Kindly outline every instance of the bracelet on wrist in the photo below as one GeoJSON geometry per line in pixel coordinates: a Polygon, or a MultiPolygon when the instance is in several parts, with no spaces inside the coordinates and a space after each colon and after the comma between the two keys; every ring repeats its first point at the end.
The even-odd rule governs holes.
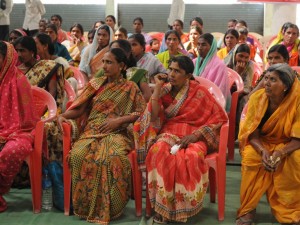
{"type": "Polygon", "coordinates": [[[151,100],[156,101],[158,102],[159,100],[160,99],[156,98],[151,97],[151,100]]]}

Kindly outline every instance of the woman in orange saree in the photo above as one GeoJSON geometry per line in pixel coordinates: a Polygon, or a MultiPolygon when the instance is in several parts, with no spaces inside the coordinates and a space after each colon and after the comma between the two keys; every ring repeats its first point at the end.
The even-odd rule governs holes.
{"type": "Polygon", "coordinates": [[[86,76],[86,79],[92,79],[96,72],[101,69],[103,65],[102,63],[102,59],[104,55],[108,50],[109,49],[108,45],[114,40],[114,34],[112,28],[107,25],[101,25],[97,30],[94,37],[92,44],[87,46],[84,50],[82,54],[81,59],[79,66],[80,71],[86,76]]]}
{"type": "Polygon", "coordinates": [[[0,120],[0,213],[7,209],[7,204],[3,197],[10,189],[14,178],[19,171],[23,160],[29,155],[33,148],[33,136],[31,132],[34,128],[37,120],[34,116],[32,105],[31,87],[27,79],[20,70],[17,69],[16,64],[18,56],[16,52],[11,44],[1,41],[0,44],[0,120]]]}
{"type": "Polygon", "coordinates": [[[74,214],[90,222],[102,224],[108,224],[112,218],[116,218],[121,215],[129,199],[130,192],[131,172],[131,167],[127,155],[133,148],[133,141],[127,130],[127,126],[138,118],[145,108],[145,102],[139,89],[135,83],[122,77],[128,64],[127,56],[120,48],[114,48],[105,53],[103,60],[103,64],[104,76],[92,79],[87,85],[80,96],[77,98],[69,109],[58,117],[59,124],[67,119],[75,119],[84,114],[87,110],[89,113],[86,125],[78,140],[74,144],[70,153],[70,164],[72,175],[72,198],[74,210],[74,214]]]}
{"type": "Polygon", "coordinates": [[[219,139],[219,133],[221,125],[227,121],[227,116],[223,108],[219,105],[211,94],[203,87],[197,81],[191,80],[194,67],[192,60],[186,56],[179,56],[170,59],[169,74],[170,83],[164,84],[164,79],[168,76],[165,74],[159,74],[155,76],[155,81],[156,85],[151,99],[145,112],[136,123],[134,127],[138,159],[141,169],[147,167],[148,177],[148,186],[151,205],[154,209],[156,213],[154,220],[159,223],[171,221],[186,222],[188,218],[198,213],[202,208],[203,200],[208,184],[208,168],[204,158],[206,154],[217,150],[219,139]],[[176,145],[180,146],[177,153],[170,153],[171,148],[176,145]]]}
{"type": "Polygon", "coordinates": [[[241,201],[241,205],[238,211],[236,225],[253,224],[255,217],[256,208],[262,195],[267,194],[267,198],[273,213],[279,223],[286,224],[300,224],[300,198],[298,196],[300,188],[300,100],[299,91],[300,93],[300,84],[293,70],[285,63],[279,63],[268,68],[264,78],[265,84],[265,88],[257,91],[251,95],[248,105],[248,110],[245,117],[241,119],[239,138],[240,146],[240,151],[242,158],[242,175],[240,197],[241,201]]]}

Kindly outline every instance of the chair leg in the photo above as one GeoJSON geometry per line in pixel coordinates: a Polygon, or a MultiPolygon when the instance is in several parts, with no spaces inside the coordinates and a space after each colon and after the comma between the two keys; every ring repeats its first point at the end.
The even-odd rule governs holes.
{"type": "Polygon", "coordinates": [[[134,152],[131,153],[132,159],[131,157],[132,162],[131,163],[132,167],[133,183],[133,187],[135,203],[136,212],[136,216],[138,217],[142,216],[142,178],[141,180],[142,175],[139,169],[138,168],[136,156],[136,153],[134,152]]]}
{"type": "Polygon", "coordinates": [[[64,192],[64,214],[67,216],[71,215],[70,214],[70,208],[71,190],[71,173],[69,167],[67,163],[66,158],[71,148],[71,138],[70,140],[71,134],[71,126],[67,124],[64,124],[63,126],[64,130],[63,145],[63,172],[64,192]]]}
{"type": "Polygon", "coordinates": [[[148,182],[148,173],[146,173],[146,217],[151,217],[151,205],[149,197],[148,182]]]}
{"type": "Polygon", "coordinates": [[[212,168],[210,168],[209,171],[209,186],[210,198],[210,202],[215,203],[216,201],[216,173],[214,169],[212,168]]]}
{"type": "Polygon", "coordinates": [[[226,164],[224,163],[218,163],[218,171],[216,176],[217,176],[218,195],[218,217],[219,221],[223,221],[225,216],[225,201],[226,183],[226,164]]]}

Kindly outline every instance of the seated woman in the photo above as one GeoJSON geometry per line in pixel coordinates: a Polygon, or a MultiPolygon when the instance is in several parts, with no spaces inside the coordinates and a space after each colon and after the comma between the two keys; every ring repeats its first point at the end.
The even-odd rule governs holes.
{"type": "Polygon", "coordinates": [[[237,30],[233,29],[228,29],[224,35],[223,41],[225,46],[226,47],[221,48],[217,53],[217,56],[221,59],[223,60],[234,47],[235,47],[239,40],[239,34],[237,30]]]}
{"type": "Polygon", "coordinates": [[[216,54],[217,52],[217,43],[213,35],[209,33],[204,33],[206,34],[201,35],[197,42],[198,44],[199,57],[194,60],[195,64],[195,68],[194,73],[195,76],[200,76],[209,80],[216,84],[222,92],[226,100],[226,111],[230,111],[230,101],[231,95],[230,97],[229,83],[227,67],[222,60],[219,59],[216,54]]]}
{"type": "Polygon", "coordinates": [[[83,39],[84,39],[83,34],[84,36],[84,31],[82,25],[78,23],[75,23],[70,29],[70,40],[66,40],[62,42],[62,46],[63,44],[67,49],[72,59],[72,65],[76,67],[78,67],[79,63],[80,63],[82,50],[84,49],[87,44],[86,43],[83,39]]]}
{"type": "Polygon", "coordinates": [[[180,37],[178,33],[177,32],[173,30],[170,30],[166,32],[164,38],[167,48],[167,50],[160,53],[155,56],[160,60],[160,61],[167,70],[169,64],[168,63],[171,57],[183,55],[183,54],[178,47],[181,43],[180,37]]]}
{"type": "MultiPolygon", "coordinates": [[[[285,45],[289,53],[290,58],[289,63],[290,66],[298,66],[298,56],[297,54],[298,50],[298,46],[300,42],[299,38],[298,40],[299,34],[299,29],[297,25],[288,22],[283,25],[277,36],[271,43],[268,50],[266,51],[268,52],[270,48],[274,45],[278,44],[282,44],[285,45]]],[[[266,58],[265,61],[267,61],[266,58]]]]}
{"type": "Polygon", "coordinates": [[[300,101],[300,84],[293,71],[287,63],[271,65],[267,70],[264,80],[266,88],[256,91],[250,98],[247,111],[245,118],[241,122],[241,127],[239,135],[240,150],[242,158],[242,174],[240,195],[241,205],[238,211],[236,223],[238,225],[252,224],[255,218],[256,208],[262,196],[266,193],[267,198],[273,214],[280,224],[300,224],[300,198],[297,197],[300,189],[300,135],[299,131],[300,121],[300,113],[299,109],[300,101]]]}
{"type": "Polygon", "coordinates": [[[137,67],[144,69],[148,71],[148,74],[147,72],[149,82],[154,83],[154,75],[155,75],[159,73],[166,73],[166,70],[160,61],[151,53],[147,53],[145,52],[146,44],[144,37],[142,34],[134,34],[130,36],[128,40],[131,45],[132,53],[135,58],[137,62],[137,67]]]}
{"type": "Polygon", "coordinates": [[[190,28],[189,37],[189,41],[185,43],[184,42],[184,47],[189,54],[191,54],[192,57],[191,58],[193,59],[198,57],[199,56],[198,51],[198,40],[200,36],[201,35],[203,34],[202,30],[198,27],[194,26],[190,28]]]}
{"type": "Polygon", "coordinates": [[[74,144],[70,156],[70,163],[72,175],[72,198],[75,215],[85,219],[90,222],[104,224],[108,224],[111,219],[121,216],[130,196],[131,176],[131,167],[127,156],[128,152],[132,150],[132,141],[129,137],[126,129],[129,124],[134,122],[145,109],[145,102],[141,93],[136,84],[123,78],[125,75],[128,61],[124,51],[118,48],[114,48],[105,53],[102,60],[103,64],[104,76],[92,79],[88,84],[80,96],[75,100],[70,109],[58,117],[58,121],[60,125],[68,119],[75,119],[81,116],[85,111],[89,110],[89,114],[86,125],[78,140],[74,144]]]}
{"type": "Polygon", "coordinates": [[[179,20],[181,19],[178,19],[174,20],[172,27],[172,31],[173,30],[177,31],[180,37],[181,43],[183,43],[183,44],[188,41],[188,34],[185,34],[183,31],[184,26],[183,21],[179,20]]]}
{"type": "MultiPolygon", "coordinates": [[[[267,59],[267,67],[280,63],[289,63],[289,54],[285,46],[280,44],[278,44],[271,47],[268,52],[267,59]]],[[[260,76],[258,80],[256,81],[256,85],[249,95],[249,96],[258,90],[264,88],[264,77],[267,71],[264,71],[260,76]]]]}
{"type": "MultiPolygon", "coordinates": [[[[121,40],[116,40],[110,43],[109,48],[109,49],[118,48],[122,49],[126,55],[128,59],[128,64],[126,70],[126,79],[135,82],[141,90],[145,100],[148,102],[150,98],[152,93],[150,88],[148,84],[147,73],[147,71],[138,67],[136,67],[136,61],[133,56],[131,47],[130,43],[126,40],[125,40],[119,39],[121,40]]],[[[100,77],[104,75],[104,70],[102,69],[98,71],[98,73],[94,76],[96,77],[100,77]]]]}
{"type": "Polygon", "coordinates": [[[38,32],[41,33],[46,33],[46,28],[49,23],[49,21],[45,18],[41,18],[43,19],[40,19],[39,23],[39,27],[38,32]]]}
{"type": "Polygon", "coordinates": [[[72,60],[72,58],[69,53],[66,47],[59,42],[57,41],[58,35],[57,26],[54,24],[48,24],[46,27],[46,34],[48,34],[50,36],[55,48],[54,55],[56,55],[64,58],[69,62],[73,61],[72,60]]]}
{"type": "Polygon", "coordinates": [[[156,213],[154,218],[155,222],[160,223],[171,221],[182,222],[186,222],[188,218],[196,214],[202,209],[203,201],[208,185],[208,167],[205,161],[205,155],[218,150],[219,134],[221,126],[228,120],[224,110],[207,90],[197,82],[191,79],[194,68],[192,60],[186,56],[179,56],[170,59],[169,74],[159,74],[155,76],[156,85],[151,99],[145,112],[134,125],[134,131],[139,164],[141,169],[147,168],[148,174],[148,186],[151,205],[156,213]],[[171,148],[177,145],[179,148],[178,153],[170,152],[171,148]],[[170,83],[164,83],[168,75],[170,83]]]}
{"type": "Polygon", "coordinates": [[[31,94],[31,87],[25,76],[17,69],[16,64],[18,56],[12,45],[0,40],[0,96],[6,96],[0,98],[0,180],[0,213],[7,209],[7,204],[3,196],[8,193],[13,182],[14,177],[17,175],[23,162],[33,149],[33,143],[34,139],[30,132],[34,129],[37,120],[34,116],[32,105],[34,105],[31,94]]]}
{"type": "MultiPolygon", "coordinates": [[[[37,48],[34,40],[32,37],[26,36],[27,37],[22,37],[16,40],[15,44],[15,48],[18,54],[19,59],[22,63],[18,68],[23,72],[29,81],[32,86],[37,86],[42,88],[48,91],[54,98],[56,102],[57,106],[57,113],[59,114],[63,111],[64,91],[64,73],[62,65],[52,60],[37,60],[37,48]]],[[[47,129],[47,133],[49,156],[49,161],[57,161],[62,162],[62,152],[61,133],[58,133],[58,129],[54,122],[46,123],[47,129]]]]}
{"type": "Polygon", "coordinates": [[[115,32],[114,34],[115,40],[117,40],[122,39],[127,40],[128,36],[127,34],[128,34],[127,30],[123,27],[119,27],[115,32]]]}
{"type": "Polygon", "coordinates": [[[9,43],[13,44],[16,39],[23,36],[27,36],[26,32],[24,30],[20,29],[16,29],[12,30],[9,34],[9,43]]]}
{"type": "Polygon", "coordinates": [[[23,63],[17,67],[25,74],[31,85],[40,87],[45,89],[55,98],[59,112],[61,112],[61,107],[63,98],[64,82],[64,75],[62,65],[58,64],[52,60],[37,60],[37,49],[35,41],[32,37],[27,36],[19,38],[15,41],[14,47],[17,52],[19,57],[18,58],[23,63]]]}
{"type": "Polygon", "coordinates": [[[96,31],[92,44],[88,45],[85,49],[81,57],[81,60],[79,66],[80,71],[85,75],[86,80],[88,80],[92,78],[102,67],[102,59],[104,55],[108,50],[108,46],[113,40],[113,31],[110,26],[106,25],[101,25],[96,31]]]}
{"type": "MultiPolygon", "coordinates": [[[[244,87],[243,93],[240,94],[239,97],[237,105],[236,118],[236,132],[235,136],[237,137],[238,132],[239,128],[239,123],[242,111],[249,98],[248,94],[252,91],[253,87],[252,86],[252,82],[254,75],[254,65],[253,61],[250,60],[250,49],[248,45],[246,44],[237,44],[233,50],[228,54],[224,60],[224,61],[227,66],[235,71],[239,74],[243,81],[244,87]]],[[[231,92],[232,92],[236,90],[236,86],[234,85],[230,88],[231,92]]]]}

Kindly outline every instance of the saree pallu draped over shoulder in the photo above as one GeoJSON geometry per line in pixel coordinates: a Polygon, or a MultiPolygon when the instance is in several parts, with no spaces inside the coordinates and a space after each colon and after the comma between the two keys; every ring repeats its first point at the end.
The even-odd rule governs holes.
{"type": "Polygon", "coordinates": [[[202,209],[204,196],[208,185],[208,169],[205,159],[205,155],[209,152],[216,151],[218,146],[220,126],[228,120],[225,112],[214,99],[209,92],[195,81],[188,81],[173,100],[170,94],[171,85],[167,84],[162,91],[163,93],[159,101],[161,107],[159,119],[154,122],[150,122],[151,116],[152,106],[150,101],[145,112],[135,124],[134,129],[138,159],[141,168],[147,168],[148,174],[148,185],[151,204],[155,211],[171,221],[186,222],[188,218],[196,214],[202,209]],[[170,149],[179,140],[184,137],[193,133],[201,136],[201,140],[195,143],[190,143],[186,149],[181,149],[174,155],[170,154],[170,149]]]}
{"type": "Polygon", "coordinates": [[[132,82],[122,78],[112,83],[106,83],[108,77],[105,76],[92,79],[79,97],[74,102],[70,109],[73,109],[87,101],[91,101],[89,106],[91,110],[88,117],[86,125],[78,140],[75,142],[71,152],[70,162],[72,174],[72,197],[75,215],[85,219],[90,222],[102,224],[108,224],[110,220],[121,215],[128,201],[130,193],[131,171],[130,163],[127,157],[128,152],[133,148],[132,142],[127,131],[126,126],[120,128],[116,131],[104,134],[99,132],[99,128],[104,121],[108,118],[115,118],[127,115],[135,115],[139,116],[144,110],[145,106],[145,102],[141,93],[137,86],[132,82]]]}
{"type": "MultiPolygon", "coordinates": [[[[242,157],[242,171],[241,194],[241,206],[238,212],[238,217],[242,216],[256,208],[257,204],[264,193],[267,193],[268,200],[274,214],[279,223],[295,223],[300,221],[300,198],[298,198],[300,187],[300,153],[299,149],[286,156],[282,161],[275,172],[267,172],[264,168],[261,157],[252,146],[249,142],[249,136],[259,125],[266,111],[269,102],[264,89],[261,89],[254,93],[250,98],[246,117],[241,119],[241,126],[239,135],[240,149],[242,157]]],[[[261,141],[265,149],[271,152],[281,150],[293,138],[300,138],[300,98],[299,94],[300,88],[298,79],[295,79],[292,87],[288,94],[274,113],[270,116],[261,129],[261,141]]]]}

